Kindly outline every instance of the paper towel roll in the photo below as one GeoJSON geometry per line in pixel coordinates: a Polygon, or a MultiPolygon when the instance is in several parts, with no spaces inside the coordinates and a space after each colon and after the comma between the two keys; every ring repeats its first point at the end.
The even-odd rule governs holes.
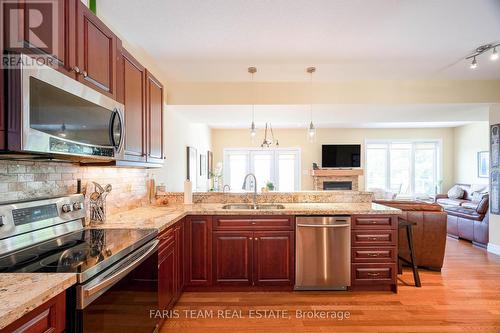
{"type": "Polygon", "coordinates": [[[184,183],[184,204],[192,204],[192,183],[188,180],[187,179],[184,183]]]}

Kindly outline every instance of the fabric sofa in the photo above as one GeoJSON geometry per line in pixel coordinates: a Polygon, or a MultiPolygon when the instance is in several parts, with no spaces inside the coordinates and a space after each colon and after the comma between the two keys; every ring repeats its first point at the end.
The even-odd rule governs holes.
{"type": "Polygon", "coordinates": [[[476,195],[473,195],[473,188],[469,185],[460,184],[459,186],[464,190],[464,197],[456,199],[447,198],[449,197],[445,194],[436,195],[436,203],[440,204],[444,209],[448,216],[448,221],[447,232],[451,237],[463,239],[471,241],[475,245],[485,248],[489,240],[489,195],[485,192],[476,192],[476,195]]]}
{"type": "MultiPolygon", "coordinates": [[[[447,215],[440,205],[414,201],[375,200],[374,202],[387,206],[403,210],[402,211],[401,217],[411,222],[417,223],[413,227],[413,241],[417,265],[422,268],[433,270],[440,271],[442,267],[445,253],[447,226],[447,215]]],[[[399,232],[399,254],[408,260],[410,259],[406,231],[402,228],[399,232]]]]}

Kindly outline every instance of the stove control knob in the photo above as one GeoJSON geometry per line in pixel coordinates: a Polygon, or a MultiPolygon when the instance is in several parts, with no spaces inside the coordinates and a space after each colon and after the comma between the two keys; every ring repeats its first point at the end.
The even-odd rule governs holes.
{"type": "Polygon", "coordinates": [[[78,211],[78,210],[82,210],[84,207],[83,202],[74,202],[73,205],[73,210],[78,211]]]}
{"type": "Polygon", "coordinates": [[[62,204],[62,210],[64,213],[68,213],[72,211],[73,209],[72,205],[68,204],[64,204],[63,206],[62,204]]]}

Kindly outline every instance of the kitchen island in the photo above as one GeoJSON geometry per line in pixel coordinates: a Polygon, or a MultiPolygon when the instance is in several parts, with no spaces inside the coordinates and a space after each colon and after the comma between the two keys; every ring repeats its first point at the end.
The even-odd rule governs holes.
{"type": "MultiPolygon", "coordinates": [[[[394,255],[397,248],[393,223],[399,214],[400,210],[369,202],[353,203],[283,203],[284,209],[224,209],[222,204],[218,203],[185,205],[181,204],[142,207],[108,216],[106,222],[92,227],[105,228],[157,229],[159,233],[159,274],[161,281],[159,285],[159,308],[172,308],[183,290],[292,290],[294,282],[294,264],[295,216],[314,215],[352,215],[352,231],[359,230],[352,238],[353,245],[353,271],[370,278],[357,286],[362,289],[395,290],[392,283],[396,265],[394,255]],[[376,278],[367,273],[389,274],[391,279],[377,284],[376,278]],[[373,233],[381,237],[379,241],[369,240],[373,233]],[[386,255],[390,257],[391,263],[384,263],[386,255]],[[378,254],[376,258],[368,256],[374,253],[378,254]],[[247,264],[241,266],[241,259],[247,264]]],[[[76,283],[76,276],[72,274],[56,274],[32,273],[21,275],[17,273],[2,273],[0,277],[0,298],[4,305],[0,310],[0,330],[15,321],[30,315],[30,312],[76,283]]]]}

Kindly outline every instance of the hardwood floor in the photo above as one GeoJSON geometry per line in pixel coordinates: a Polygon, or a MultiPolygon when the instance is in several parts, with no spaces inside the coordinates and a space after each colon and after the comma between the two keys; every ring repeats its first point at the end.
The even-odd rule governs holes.
{"type": "Polygon", "coordinates": [[[489,254],[484,250],[472,247],[469,243],[448,238],[447,242],[445,263],[441,273],[419,270],[423,288],[412,287],[413,279],[410,269],[405,269],[404,274],[399,276],[399,294],[384,292],[224,292],[202,293],[188,292],[183,294],[175,309],[179,314],[179,319],[168,319],[160,332],[192,333],[280,332],[440,332],[500,332],[500,256],[489,254]],[[342,320],[334,319],[301,319],[295,317],[295,310],[345,311],[350,313],[350,318],[342,320]],[[254,309],[271,310],[288,310],[289,319],[265,319],[249,318],[249,311],[254,309]],[[241,311],[243,318],[218,318],[218,310],[241,311]],[[192,311],[197,315],[199,310],[207,312],[199,318],[187,318],[185,310],[192,311]]]}

